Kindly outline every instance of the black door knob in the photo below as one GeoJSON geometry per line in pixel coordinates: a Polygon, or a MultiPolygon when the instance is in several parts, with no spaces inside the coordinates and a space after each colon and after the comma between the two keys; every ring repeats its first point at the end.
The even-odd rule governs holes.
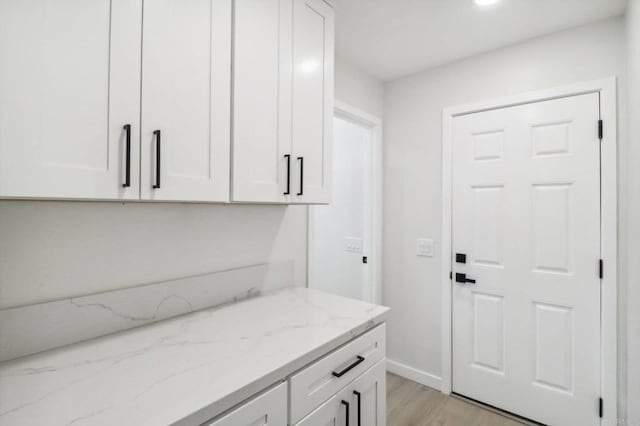
{"type": "Polygon", "coordinates": [[[466,274],[462,273],[456,273],[455,275],[455,279],[457,283],[470,283],[475,284],[476,282],[476,280],[474,279],[470,279],[466,277],[466,274]]]}

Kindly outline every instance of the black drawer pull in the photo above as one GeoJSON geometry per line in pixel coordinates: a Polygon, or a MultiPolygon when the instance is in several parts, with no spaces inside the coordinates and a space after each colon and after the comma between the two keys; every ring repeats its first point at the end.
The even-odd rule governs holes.
{"type": "Polygon", "coordinates": [[[289,195],[290,193],[290,182],[291,162],[291,155],[289,154],[285,154],[284,156],[287,162],[287,167],[286,188],[286,192],[283,193],[283,195],[289,195]]]}
{"type": "Polygon", "coordinates": [[[339,372],[332,372],[333,376],[338,378],[341,377],[348,372],[354,368],[365,360],[365,358],[359,355],[358,355],[356,361],[347,367],[343,370],[339,372]]]}
{"type": "Polygon", "coordinates": [[[346,418],[345,426],[349,426],[349,404],[347,401],[343,400],[341,402],[345,407],[346,411],[346,415],[345,420],[346,418]]]}
{"type": "Polygon", "coordinates": [[[154,130],[153,134],[155,135],[156,139],[156,181],[152,188],[159,189],[161,186],[161,130],[154,130]]]}
{"type": "Polygon", "coordinates": [[[121,185],[125,188],[130,186],[131,164],[131,125],[126,123],[123,127],[126,135],[126,153],[125,176],[125,182],[121,185]]]}
{"type": "Polygon", "coordinates": [[[361,426],[361,393],[359,392],[354,390],[353,393],[354,394],[356,395],[357,399],[357,426],[361,426]]]}

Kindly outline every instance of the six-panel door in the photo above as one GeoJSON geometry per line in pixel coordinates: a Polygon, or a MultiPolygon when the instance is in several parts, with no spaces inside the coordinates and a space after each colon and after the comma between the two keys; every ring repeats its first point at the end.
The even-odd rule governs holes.
{"type": "Polygon", "coordinates": [[[292,143],[295,162],[293,203],[329,203],[331,194],[333,98],[334,48],[334,10],[322,0],[293,0],[293,55],[292,116],[292,143]]]}
{"type": "Polygon", "coordinates": [[[230,46],[231,0],[146,0],[144,5],[142,65],[141,198],[147,200],[202,201],[228,201],[229,169],[230,76],[230,46]]]}
{"type": "Polygon", "coordinates": [[[599,425],[600,369],[600,282],[598,269],[600,254],[600,143],[598,136],[599,94],[593,93],[493,110],[456,117],[453,124],[453,253],[466,254],[466,261],[453,259],[453,391],[546,424],[569,425],[599,425]],[[456,273],[466,274],[467,282],[456,282],[456,273]]]}
{"type": "Polygon", "coordinates": [[[0,140],[0,197],[15,198],[25,197],[75,199],[138,199],[139,124],[141,0],[66,0],[62,2],[47,0],[2,0],[0,4],[0,140]],[[130,186],[125,187],[127,174],[127,135],[130,131],[129,175],[130,186]]]}

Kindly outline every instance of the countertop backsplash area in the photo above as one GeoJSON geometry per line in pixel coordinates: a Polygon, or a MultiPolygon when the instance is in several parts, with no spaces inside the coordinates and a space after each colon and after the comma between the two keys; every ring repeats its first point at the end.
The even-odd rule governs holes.
{"type": "Polygon", "coordinates": [[[148,324],[180,315],[257,296],[266,291],[294,285],[294,264],[290,261],[254,265],[172,280],[142,285],[119,290],[0,310],[0,362],[24,356],[148,324]]]}

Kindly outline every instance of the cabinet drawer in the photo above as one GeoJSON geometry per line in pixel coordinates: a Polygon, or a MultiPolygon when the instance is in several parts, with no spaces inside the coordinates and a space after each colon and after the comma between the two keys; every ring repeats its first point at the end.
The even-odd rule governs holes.
{"type": "Polygon", "coordinates": [[[385,357],[385,325],[382,324],[341,348],[312,364],[289,379],[291,408],[291,423],[294,424],[331,397],[353,380],[380,360],[385,357]]]}
{"type": "Polygon", "coordinates": [[[287,424],[287,386],[285,382],[249,401],[243,404],[221,418],[210,423],[205,423],[206,426],[245,426],[264,425],[281,426],[287,424]]]}
{"type": "Polygon", "coordinates": [[[384,358],[331,398],[294,426],[323,426],[327,425],[344,426],[349,425],[386,426],[386,360],[384,358]]]}

